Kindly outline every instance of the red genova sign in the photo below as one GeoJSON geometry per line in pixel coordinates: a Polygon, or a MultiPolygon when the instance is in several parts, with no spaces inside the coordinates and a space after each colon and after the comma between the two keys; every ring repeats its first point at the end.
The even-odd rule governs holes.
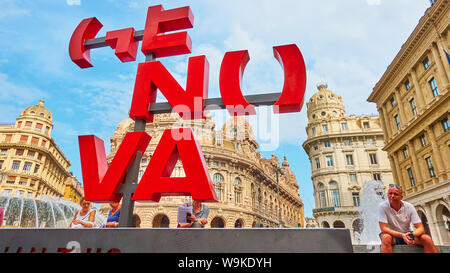
{"type": "MultiPolygon", "coordinates": [[[[132,201],[148,201],[159,202],[161,196],[191,196],[195,200],[206,202],[218,202],[201,148],[193,131],[189,127],[180,129],[166,129],[132,197],[132,201]],[[186,177],[170,177],[178,158],[183,164],[186,177]],[[173,138],[177,131],[183,131],[184,139],[173,138]]],[[[204,118],[204,100],[208,99],[209,64],[206,56],[189,57],[186,90],[183,89],[161,62],[155,60],[139,64],[137,72],[129,117],[136,121],[153,122],[153,114],[148,110],[150,105],[156,102],[156,96],[158,88],[173,108],[185,120],[204,118]]],[[[97,202],[118,202],[122,197],[118,190],[125,178],[126,173],[138,151],[144,153],[151,139],[145,131],[127,132],[110,165],[108,167],[103,141],[93,135],[79,136],[80,155],[85,196],[86,200],[97,202]]],[[[167,10],[160,5],[149,7],[142,42],[141,51],[146,55],[152,54],[154,58],[159,58],[191,53],[192,43],[187,31],[165,34],[170,31],[176,31],[193,27],[194,17],[190,7],[185,7],[167,10]]],[[[280,97],[273,105],[274,114],[298,112],[302,109],[306,85],[306,69],[302,54],[296,44],[273,46],[274,56],[282,66],[284,73],[284,85],[280,97]]],[[[250,59],[247,50],[226,52],[221,64],[219,85],[222,100],[231,116],[256,115],[254,106],[248,103],[242,93],[240,84],[246,65],[250,59]]],[[[81,68],[93,67],[90,57],[90,50],[85,47],[86,40],[94,39],[103,25],[94,17],[83,20],[77,27],[70,40],[69,54],[73,62],[81,68]]],[[[134,27],[107,32],[104,41],[115,51],[115,55],[123,62],[136,61],[138,42],[134,27]]]]}

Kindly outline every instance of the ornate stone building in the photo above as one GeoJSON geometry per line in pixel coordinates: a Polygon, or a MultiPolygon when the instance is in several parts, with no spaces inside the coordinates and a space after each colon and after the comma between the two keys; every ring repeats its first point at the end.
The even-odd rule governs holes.
{"type": "Polygon", "coordinates": [[[449,98],[450,82],[450,60],[445,51],[450,54],[450,5],[448,0],[438,0],[426,11],[416,27],[374,88],[367,101],[376,103],[381,119],[385,142],[384,150],[388,153],[394,176],[394,181],[404,189],[404,200],[414,204],[419,213],[427,231],[431,236],[436,244],[450,244],[450,131],[449,116],[450,102],[449,98]]]}
{"type": "MultiPolygon", "coordinates": [[[[219,203],[206,203],[210,210],[207,227],[223,227],[227,228],[242,227],[246,228],[257,227],[279,227],[278,200],[280,200],[280,212],[283,225],[287,227],[304,227],[304,217],[303,204],[298,192],[299,187],[294,173],[289,169],[289,164],[285,157],[281,167],[277,157],[273,155],[271,159],[262,158],[258,150],[258,144],[255,140],[250,124],[243,118],[233,118],[227,121],[220,130],[216,131],[214,123],[209,116],[204,120],[184,121],[176,114],[155,115],[154,122],[146,124],[146,131],[152,138],[150,143],[141,161],[139,178],[142,176],[159,141],[164,130],[189,126],[193,129],[199,142],[219,200],[219,203]],[[276,170],[280,171],[277,182],[276,170]]],[[[142,203],[136,202],[134,212],[138,214],[141,221],[141,227],[169,227],[173,228],[177,226],[177,208],[184,203],[190,201],[191,197],[162,197],[159,203],[142,203]]],[[[118,148],[126,133],[134,129],[134,121],[125,118],[119,125],[115,133],[111,138],[111,152],[108,156],[108,163],[112,160],[118,148]]],[[[172,177],[184,176],[183,166],[179,160],[173,172],[172,177]]]]}
{"type": "Polygon", "coordinates": [[[9,192],[12,194],[30,195],[34,197],[41,195],[46,195],[58,197],[65,197],[66,199],[79,200],[84,193],[78,181],[73,177],[69,171],[70,163],[55,143],[51,136],[53,125],[53,117],[51,113],[44,105],[42,100],[36,105],[31,106],[24,109],[13,125],[0,125],[0,192],[9,192]]]}
{"type": "Polygon", "coordinates": [[[310,159],[312,172],[312,180],[314,189],[315,207],[313,214],[321,228],[349,228],[352,232],[360,230],[360,223],[359,208],[362,195],[362,187],[365,182],[373,180],[379,180],[387,187],[393,180],[386,152],[382,151],[383,143],[383,134],[380,124],[380,119],[375,116],[366,116],[358,117],[354,115],[346,116],[342,97],[328,90],[326,84],[320,84],[318,88],[318,92],[313,95],[307,103],[308,124],[306,128],[308,139],[303,143],[303,147],[310,159]]]}

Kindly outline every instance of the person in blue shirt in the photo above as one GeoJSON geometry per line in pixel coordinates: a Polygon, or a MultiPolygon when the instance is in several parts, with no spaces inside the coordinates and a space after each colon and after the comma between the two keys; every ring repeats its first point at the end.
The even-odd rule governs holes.
{"type": "Polygon", "coordinates": [[[120,203],[110,203],[111,210],[109,211],[108,216],[105,227],[109,228],[118,227],[119,225],[120,210],[121,206],[120,203]]]}

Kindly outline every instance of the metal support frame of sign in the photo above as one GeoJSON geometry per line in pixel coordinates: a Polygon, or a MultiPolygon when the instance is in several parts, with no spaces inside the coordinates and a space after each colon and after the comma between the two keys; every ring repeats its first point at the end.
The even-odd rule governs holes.
{"type": "MultiPolygon", "coordinates": [[[[121,212],[119,220],[119,227],[132,227],[132,217],[134,209],[134,202],[131,198],[135,190],[136,190],[140,163],[142,157],[142,153],[138,151],[126,175],[125,181],[119,188],[118,192],[123,195],[122,201],[121,212]]],[[[268,94],[248,95],[244,98],[251,104],[255,106],[261,106],[265,105],[270,106],[274,104],[280,97],[282,93],[266,93],[268,94]]],[[[149,112],[155,114],[170,113],[173,111],[173,107],[167,102],[152,103],[149,108],[149,112]]],[[[226,106],[221,98],[204,99],[204,106],[209,110],[217,110],[226,109],[226,106]]],[[[110,47],[105,41],[105,37],[100,37],[98,38],[90,39],[85,41],[84,45],[86,49],[91,49],[105,47],[110,47]]],[[[134,131],[145,131],[146,121],[142,119],[135,121],[134,131]]],[[[134,37],[136,41],[142,41],[144,32],[142,29],[141,31],[136,31],[134,37]]],[[[145,62],[150,62],[155,60],[153,54],[148,54],[145,59],[145,62]]]]}

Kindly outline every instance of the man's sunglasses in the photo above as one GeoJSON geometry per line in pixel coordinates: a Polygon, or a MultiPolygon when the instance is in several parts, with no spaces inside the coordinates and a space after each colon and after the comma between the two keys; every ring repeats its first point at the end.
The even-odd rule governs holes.
{"type": "Polygon", "coordinates": [[[401,186],[399,185],[389,184],[390,189],[391,188],[394,187],[398,189],[401,189],[401,186]]]}

